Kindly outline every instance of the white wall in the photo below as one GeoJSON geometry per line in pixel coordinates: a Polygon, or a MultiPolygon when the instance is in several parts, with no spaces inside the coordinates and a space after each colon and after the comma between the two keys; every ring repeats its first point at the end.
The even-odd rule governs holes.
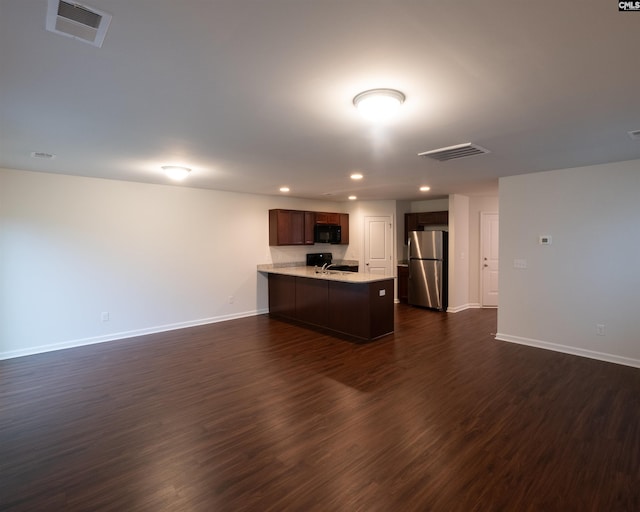
{"type": "Polygon", "coordinates": [[[469,300],[469,197],[455,194],[449,197],[449,284],[448,289],[449,295],[447,311],[454,312],[461,311],[470,307],[469,300]]]}
{"type": "Polygon", "coordinates": [[[449,210],[449,198],[442,198],[440,199],[433,199],[429,200],[415,201],[411,202],[410,208],[410,212],[424,212],[445,211],[449,210]]]}
{"type": "MultiPolygon", "coordinates": [[[[397,228],[396,215],[396,201],[388,200],[390,201],[359,201],[343,205],[343,209],[350,214],[350,242],[345,255],[345,259],[359,260],[360,270],[364,272],[364,228],[365,218],[369,216],[387,216],[391,217],[393,225],[392,232],[395,233],[397,228]]],[[[394,252],[393,267],[397,262],[397,258],[394,252]]]]}
{"type": "MultiPolygon", "coordinates": [[[[324,211],[346,211],[344,204],[156,185],[0,169],[0,358],[9,357],[255,314],[267,310],[266,278],[256,272],[256,264],[286,261],[304,261],[305,253],[327,249],[323,245],[273,248],[268,247],[268,209],[288,208],[324,211]],[[101,322],[101,312],[109,312],[109,322],[101,322]]],[[[342,258],[347,248],[330,245],[335,258],[342,258]]]]}
{"type": "Polygon", "coordinates": [[[640,322],[638,318],[640,297],[640,160],[502,178],[500,184],[500,287],[497,338],[640,367],[640,322]],[[552,246],[539,245],[539,235],[552,235],[552,246]],[[527,269],[514,268],[514,260],[525,260],[527,269]],[[605,336],[597,335],[597,324],[605,325],[605,336]]]}

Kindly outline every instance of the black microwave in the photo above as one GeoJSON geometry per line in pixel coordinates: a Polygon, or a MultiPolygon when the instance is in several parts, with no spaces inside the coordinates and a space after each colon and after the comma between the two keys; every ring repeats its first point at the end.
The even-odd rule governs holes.
{"type": "Polygon", "coordinates": [[[341,227],[338,225],[331,225],[319,224],[315,225],[314,236],[314,242],[318,243],[341,244],[341,227]]]}

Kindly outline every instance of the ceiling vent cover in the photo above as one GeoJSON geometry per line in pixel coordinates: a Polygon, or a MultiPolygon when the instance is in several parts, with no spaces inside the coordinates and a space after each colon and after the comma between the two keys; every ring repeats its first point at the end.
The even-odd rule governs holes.
{"type": "Polygon", "coordinates": [[[490,151],[477,145],[470,143],[465,143],[457,145],[433,150],[420,153],[418,155],[424,158],[430,158],[439,161],[446,161],[456,159],[464,158],[477,155],[489,153],[490,151]]]}
{"type": "Polygon", "coordinates": [[[47,159],[51,159],[55,158],[55,155],[50,153],[44,152],[31,152],[30,154],[32,158],[47,159]]]}
{"type": "Polygon", "coordinates": [[[48,0],[48,7],[46,23],[46,30],[67,36],[96,46],[101,47],[105,37],[112,16],[106,13],[87,6],[75,3],[66,2],[62,0],[48,0]]]}

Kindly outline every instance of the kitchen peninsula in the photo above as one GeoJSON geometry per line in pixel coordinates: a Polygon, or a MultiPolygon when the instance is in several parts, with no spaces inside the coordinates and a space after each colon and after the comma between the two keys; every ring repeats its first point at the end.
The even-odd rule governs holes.
{"type": "Polygon", "coordinates": [[[280,267],[272,265],[258,265],[258,272],[268,273],[269,312],[271,316],[314,327],[361,341],[372,341],[394,331],[394,310],[393,305],[394,283],[392,277],[356,272],[330,271],[322,273],[313,267],[303,266],[280,267]]]}

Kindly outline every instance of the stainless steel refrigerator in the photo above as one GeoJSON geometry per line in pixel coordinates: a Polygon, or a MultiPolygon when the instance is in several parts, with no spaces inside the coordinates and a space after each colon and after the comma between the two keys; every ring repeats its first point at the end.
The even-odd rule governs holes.
{"type": "Polygon", "coordinates": [[[442,311],[446,310],[448,293],[447,288],[447,282],[448,268],[447,264],[448,246],[448,232],[439,230],[431,231],[409,231],[408,247],[409,257],[409,275],[408,304],[436,309],[442,311]]]}

